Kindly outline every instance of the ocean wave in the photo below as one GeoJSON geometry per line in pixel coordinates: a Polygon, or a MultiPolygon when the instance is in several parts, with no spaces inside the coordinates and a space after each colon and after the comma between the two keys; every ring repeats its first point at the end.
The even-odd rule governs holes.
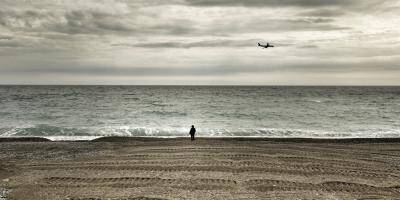
{"type": "Polygon", "coordinates": [[[310,99],[306,101],[317,103],[321,103],[325,101],[324,100],[316,99],[310,99]]]}
{"type": "Polygon", "coordinates": [[[178,111],[157,111],[153,110],[155,111],[144,111],[141,113],[146,114],[150,114],[160,116],[187,116],[187,113],[178,111]]]}
{"type": "MultiPolygon", "coordinates": [[[[178,137],[187,136],[189,129],[186,127],[178,127],[173,128],[167,127],[160,128],[138,127],[121,126],[119,127],[90,127],[76,128],[52,126],[43,124],[27,127],[8,127],[0,128],[0,137],[20,137],[29,136],[61,138],[65,137],[72,138],[89,138],[105,136],[126,136],[139,137],[143,136],[148,137],[178,137]]],[[[235,129],[217,128],[197,128],[198,136],[209,137],[268,137],[297,138],[379,138],[400,137],[400,130],[392,129],[378,131],[374,130],[366,130],[343,132],[334,132],[310,130],[292,129],[257,128],[239,128],[235,129]]]]}
{"type": "Polygon", "coordinates": [[[126,100],[131,100],[136,101],[140,101],[140,98],[136,97],[127,97],[123,99],[126,100]]]}
{"type": "Polygon", "coordinates": [[[59,135],[70,136],[84,136],[89,134],[89,129],[71,128],[52,126],[48,125],[44,125],[40,124],[42,125],[29,126],[25,127],[12,127],[0,128],[0,136],[55,136],[59,135]]]}

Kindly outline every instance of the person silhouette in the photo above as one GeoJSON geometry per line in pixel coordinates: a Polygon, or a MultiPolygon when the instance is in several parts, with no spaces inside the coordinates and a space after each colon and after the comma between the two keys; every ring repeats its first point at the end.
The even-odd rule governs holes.
{"type": "Polygon", "coordinates": [[[191,137],[191,140],[195,140],[195,134],[196,130],[193,124],[192,126],[189,133],[190,133],[191,137]]]}

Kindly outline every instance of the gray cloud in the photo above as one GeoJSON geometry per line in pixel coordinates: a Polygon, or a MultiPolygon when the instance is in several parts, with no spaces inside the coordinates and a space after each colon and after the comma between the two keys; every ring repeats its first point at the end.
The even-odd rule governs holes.
{"type": "Polygon", "coordinates": [[[174,41],[170,42],[152,42],[144,43],[126,44],[120,43],[116,44],[112,44],[112,46],[126,46],[131,47],[152,48],[186,48],[184,49],[191,48],[198,48],[219,47],[248,47],[255,46],[256,43],[262,41],[260,40],[255,39],[247,40],[225,40],[219,39],[221,40],[207,40],[195,42],[178,42],[174,41]]]}
{"type": "Polygon", "coordinates": [[[346,14],[347,14],[347,12],[341,9],[314,9],[314,10],[302,12],[299,14],[297,15],[302,16],[319,17],[333,17],[342,16],[346,14]]]}
{"type": "Polygon", "coordinates": [[[7,35],[0,35],[0,40],[9,40],[13,38],[13,36],[7,35]]]}
{"type": "MultiPolygon", "coordinates": [[[[101,81],[101,77],[107,77],[115,81],[137,77],[179,77],[192,76],[213,77],[218,82],[219,77],[234,76],[244,79],[239,82],[252,81],[253,77],[263,74],[286,72],[296,74],[314,73],[323,76],[340,73],[356,73],[371,75],[388,72],[400,75],[398,55],[398,37],[400,30],[397,25],[398,2],[394,0],[381,1],[347,0],[172,0],[92,0],[60,1],[46,0],[29,2],[24,0],[2,0],[0,4],[0,81],[11,73],[14,77],[29,77],[20,80],[28,82],[30,77],[41,77],[45,83],[47,78],[57,74],[72,81],[76,77],[86,80],[85,76],[101,81]],[[263,51],[256,47],[256,42],[271,42],[277,47],[263,51]]],[[[289,79],[282,82],[291,83],[289,79]]]]}
{"type": "Polygon", "coordinates": [[[231,23],[227,24],[222,20],[215,21],[210,31],[214,33],[246,33],[269,32],[279,32],[302,31],[324,31],[345,30],[352,29],[349,27],[332,24],[335,20],[328,18],[319,18],[301,17],[303,18],[289,19],[255,19],[247,21],[243,20],[238,20],[231,23]]]}
{"type": "Polygon", "coordinates": [[[59,12],[55,12],[36,10],[25,10],[21,11],[15,10],[0,10],[0,25],[1,25],[12,30],[25,30],[29,32],[37,32],[50,31],[71,34],[83,34],[87,33],[94,34],[103,34],[108,31],[111,32],[121,32],[132,31],[133,29],[118,21],[118,17],[108,13],[97,11],[70,11],[58,13],[59,12]]]}
{"type": "Polygon", "coordinates": [[[1,10],[0,8],[0,25],[1,25],[7,28],[14,29],[31,28],[29,29],[45,26],[47,22],[48,23],[52,21],[58,20],[57,17],[50,12],[37,10],[1,10]]]}
{"type": "Polygon", "coordinates": [[[296,11],[304,11],[301,15],[308,16],[331,17],[335,17],[343,15],[346,13],[376,13],[382,12],[391,8],[396,4],[397,0],[388,0],[384,1],[376,0],[367,0],[369,1],[361,0],[290,0],[185,0],[186,5],[201,7],[234,7],[257,8],[263,9],[270,8],[293,8],[298,10],[296,11]],[[315,9],[312,11],[306,10],[308,9],[315,9]]]}
{"type": "Polygon", "coordinates": [[[255,63],[251,66],[245,66],[239,63],[235,64],[228,64],[212,66],[173,67],[169,66],[161,67],[128,67],[94,66],[46,66],[15,67],[11,69],[0,69],[0,72],[6,74],[20,74],[43,75],[57,75],[90,76],[113,76],[130,77],[153,76],[225,76],[243,74],[265,73],[286,72],[302,73],[306,72],[313,73],[344,73],[367,72],[372,73],[382,71],[389,71],[395,73],[400,73],[400,65],[389,61],[382,61],[364,62],[360,63],[347,61],[333,63],[328,60],[315,62],[281,62],[255,63]]]}
{"type": "MultiPolygon", "coordinates": [[[[179,48],[183,49],[198,48],[235,48],[252,47],[256,47],[258,42],[264,43],[264,39],[257,39],[237,40],[221,39],[216,40],[208,40],[192,42],[171,41],[167,42],[152,42],[130,43],[117,43],[111,44],[111,46],[122,47],[133,47],[154,49],[167,48],[179,48]]],[[[278,42],[274,42],[270,43],[278,47],[289,47],[294,46],[298,48],[302,48],[306,49],[311,48],[320,48],[316,45],[311,44],[303,45],[297,45],[284,42],[280,41],[278,42]]]]}
{"type": "Polygon", "coordinates": [[[316,45],[308,44],[310,45],[304,45],[298,47],[300,48],[307,49],[320,48],[316,45]]]}
{"type": "Polygon", "coordinates": [[[33,41],[30,41],[30,39],[24,38],[20,38],[13,36],[4,35],[0,35],[0,48],[4,47],[7,48],[13,48],[28,47],[32,45],[33,45],[33,41]]]}
{"type": "Polygon", "coordinates": [[[132,68],[120,67],[116,67],[99,66],[95,67],[61,67],[37,67],[21,68],[9,70],[0,70],[3,73],[7,73],[11,74],[16,73],[39,74],[55,74],[80,75],[87,76],[85,75],[96,76],[103,75],[112,76],[187,76],[191,75],[204,76],[213,76],[234,74],[239,73],[243,71],[240,67],[233,67],[227,71],[226,67],[204,67],[188,68],[166,67],[136,67],[132,68]]]}
{"type": "Polygon", "coordinates": [[[189,20],[179,19],[172,21],[162,22],[164,21],[157,22],[161,19],[153,18],[153,24],[142,23],[132,20],[130,15],[109,13],[105,11],[89,10],[75,10],[59,12],[55,12],[38,10],[25,10],[21,11],[17,10],[0,10],[0,25],[8,29],[16,31],[24,31],[28,33],[49,32],[55,32],[72,35],[79,34],[105,35],[108,34],[131,35],[150,34],[157,34],[180,35],[194,33],[197,31],[189,20]]]}
{"type": "Polygon", "coordinates": [[[97,11],[96,12],[82,11],[72,11],[64,14],[63,18],[66,22],[62,21],[50,27],[52,31],[65,33],[72,34],[103,34],[109,32],[111,33],[116,32],[129,32],[135,29],[126,24],[122,23],[118,20],[118,14],[117,16],[106,13],[102,13],[97,11]]]}
{"type": "Polygon", "coordinates": [[[25,46],[25,45],[19,42],[10,40],[0,40],[0,48],[3,47],[12,48],[16,48],[25,46]]]}
{"type": "Polygon", "coordinates": [[[352,5],[357,3],[359,1],[353,0],[355,1],[341,0],[187,0],[185,1],[188,5],[197,6],[233,6],[256,7],[311,7],[316,7],[337,6],[347,6],[352,5]]]}
{"type": "MultiPolygon", "coordinates": [[[[240,33],[252,33],[270,31],[274,32],[285,31],[310,30],[323,30],[327,31],[348,29],[348,27],[333,25],[334,19],[323,17],[299,17],[295,19],[282,19],[278,18],[274,19],[269,18],[261,19],[242,19],[238,21],[231,19],[227,19],[215,20],[207,26],[199,26],[192,20],[182,18],[164,19],[157,15],[153,16],[150,12],[147,17],[146,12],[136,13],[125,12],[121,13],[112,10],[102,9],[90,9],[56,10],[31,8],[19,10],[17,9],[0,10],[0,25],[9,30],[31,35],[47,35],[45,33],[58,33],[72,35],[84,34],[91,35],[119,35],[123,36],[158,35],[193,36],[213,35],[218,36],[227,36],[240,33]],[[143,22],[135,20],[136,15],[145,15],[150,23],[143,22]]],[[[53,38],[44,38],[47,39],[55,39],[53,38]]]]}

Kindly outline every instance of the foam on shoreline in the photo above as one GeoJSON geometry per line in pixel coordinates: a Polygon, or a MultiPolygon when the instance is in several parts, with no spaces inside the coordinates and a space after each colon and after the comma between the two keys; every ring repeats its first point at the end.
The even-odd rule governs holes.
{"type": "MultiPolygon", "coordinates": [[[[305,143],[400,143],[400,138],[282,138],[260,137],[198,137],[197,140],[205,140],[240,141],[259,141],[282,142],[305,143]]],[[[188,140],[188,137],[103,137],[77,138],[58,138],[54,140],[49,138],[39,137],[0,137],[0,142],[80,142],[84,141],[89,142],[119,142],[142,141],[149,141],[172,140],[180,141],[183,140],[188,140]]]]}

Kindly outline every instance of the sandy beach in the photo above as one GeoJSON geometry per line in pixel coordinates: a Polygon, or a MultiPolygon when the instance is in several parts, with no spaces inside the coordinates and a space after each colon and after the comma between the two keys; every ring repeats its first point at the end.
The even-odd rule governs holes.
{"type": "Polygon", "coordinates": [[[216,138],[200,138],[193,142],[185,138],[166,139],[146,138],[116,138],[101,138],[94,141],[52,142],[45,139],[0,139],[0,188],[2,193],[0,199],[68,199],[72,200],[91,199],[400,199],[400,139],[346,139],[342,140],[322,139],[317,140],[307,139],[216,138]]]}

